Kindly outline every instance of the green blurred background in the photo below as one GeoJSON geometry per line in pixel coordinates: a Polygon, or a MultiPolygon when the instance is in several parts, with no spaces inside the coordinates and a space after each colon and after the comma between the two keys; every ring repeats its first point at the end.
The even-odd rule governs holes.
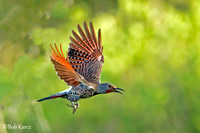
{"type": "Polygon", "coordinates": [[[31,0],[0,0],[0,127],[0,132],[28,132],[25,130],[7,130],[3,129],[2,125],[7,124],[16,124],[31,125],[32,129],[28,131],[33,132],[66,132],[73,133],[80,132],[82,133],[93,132],[101,133],[106,132],[112,133],[141,132],[149,133],[158,132],[183,133],[200,132],[200,45],[199,41],[200,37],[200,1],[196,0],[125,0],[63,0],[57,1],[31,0]],[[83,21],[92,21],[96,30],[101,27],[105,62],[102,72],[101,81],[112,83],[126,90],[124,95],[114,94],[101,95],[80,101],[80,107],[74,115],[72,115],[72,110],[66,106],[66,100],[60,99],[51,100],[40,103],[35,103],[33,101],[58,92],[68,88],[64,82],[59,79],[55,72],[52,64],[49,58],[49,44],[58,43],[62,43],[65,53],[68,49],[69,37],[72,29],[76,30],[77,23],[83,25],[83,21]]]}

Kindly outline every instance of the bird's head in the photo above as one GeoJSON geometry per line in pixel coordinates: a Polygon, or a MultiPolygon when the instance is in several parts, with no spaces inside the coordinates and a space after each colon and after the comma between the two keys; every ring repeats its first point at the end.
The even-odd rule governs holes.
{"type": "Polygon", "coordinates": [[[102,83],[104,84],[99,84],[99,86],[97,88],[97,94],[103,94],[112,92],[116,92],[122,94],[124,94],[120,91],[125,91],[123,89],[119,88],[118,89],[115,85],[108,83],[102,83]]]}

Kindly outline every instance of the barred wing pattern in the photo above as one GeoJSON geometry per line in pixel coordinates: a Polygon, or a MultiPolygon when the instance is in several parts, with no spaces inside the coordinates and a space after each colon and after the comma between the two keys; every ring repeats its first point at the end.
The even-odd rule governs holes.
{"type": "Polygon", "coordinates": [[[93,26],[91,22],[90,23],[90,32],[86,22],[84,22],[84,32],[82,29],[79,24],[77,27],[79,32],[79,34],[82,36],[80,37],[76,32],[72,31],[74,38],[70,36],[71,43],[69,43],[68,55],[70,63],[72,67],[78,73],[84,77],[87,81],[89,83],[95,88],[99,83],[102,66],[103,66],[104,58],[102,54],[103,50],[103,48],[101,45],[101,31],[99,28],[98,35],[98,42],[97,40],[93,26]]]}
{"type": "Polygon", "coordinates": [[[84,78],[80,75],[74,71],[74,70],[69,62],[68,58],[65,59],[62,49],[61,44],[60,45],[60,51],[58,48],[56,44],[55,45],[55,49],[50,45],[52,50],[50,51],[51,53],[51,57],[50,55],[51,61],[54,65],[55,70],[56,70],[58,76],[63,80],[70,86],[75,86],[79,85],[80,82],[85,82],[84,78]]]}

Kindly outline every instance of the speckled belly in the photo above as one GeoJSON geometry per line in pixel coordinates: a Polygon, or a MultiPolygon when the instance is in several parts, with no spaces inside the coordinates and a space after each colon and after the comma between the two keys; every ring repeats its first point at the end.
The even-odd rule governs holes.
{"type": "Polygon", "coordinates": [[[72,88],[68,95],[68,98],[67,99],[73,102],[75,102],[79,100],[84,98],[88,98],[92,96],[93,96],[93,95],[95,91],[94,89],[93,89],[89,86],[81,84],[81,85],[76,86],[72,88]]]}

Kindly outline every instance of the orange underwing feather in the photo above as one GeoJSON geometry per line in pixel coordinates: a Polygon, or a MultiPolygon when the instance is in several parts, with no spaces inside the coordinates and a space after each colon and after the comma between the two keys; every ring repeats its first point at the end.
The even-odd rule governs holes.
{"type": "Polygon", "coordinates": [[[96,37],[94,29],[92,22],[90,22],[90,29],[91,35],[93,39],[92,39],[94,43],[95,48],[98,49],[98,46],[96,37]]]}
{"type": "Polygon", "coordinates": [[[102,52],[103,50],[101,46],[101,29],[99,29],[98,32],[98,41],[99,47],[101,50],[102,52]]]}
{"type": "Polygon", "coordinates": [[[70,86],[74,86],[79,85],[80,81],[81,83],[82,81],[80,77],[74,70],[69,62],[68,58],[68,56],[66,60],[62,50],[61,43],[60,46],[60,52],[56,44],[55,45],[55,49],[50,45],[52,50],[49,52],[51,52],[51,56],[50,56],[52,63],[53,63],[58,76],[63,80],[70,86]]]}
{"type": "Polygon", "coordinates": [[[87,42],[86,44],[83,39],[75,32],[72,30],[72,32],[73,36],[77,39],[76,40],[80,42],[81,45],[82,43],[82,45],[88,52],[92,50],[89,46],[88,48],[87,42]]]}
{"type": "Polygon", "coordinates": [[[92,49],[91,44],[91,43],[86,36],[79,24],[78,23],[77,27],[80,34],[85,42],[85,43],[91,52],[92,49]]]}
{"type": "Polygon", "coordinates": [[[91,52],[86,48],[79,42],[72,37],[70,35],[70,38],[71,42],[81,49],[89,53],[91,52]]]}
{"type": "Polygon", "coordinates": [[[84,22],[83,26],[84,24],[84,29],[88,39],[89,39],[90,42],[91,40],[91,45],[92,49],[95,49],[95,45],[90,33],[86,22],[84,22]]]}

